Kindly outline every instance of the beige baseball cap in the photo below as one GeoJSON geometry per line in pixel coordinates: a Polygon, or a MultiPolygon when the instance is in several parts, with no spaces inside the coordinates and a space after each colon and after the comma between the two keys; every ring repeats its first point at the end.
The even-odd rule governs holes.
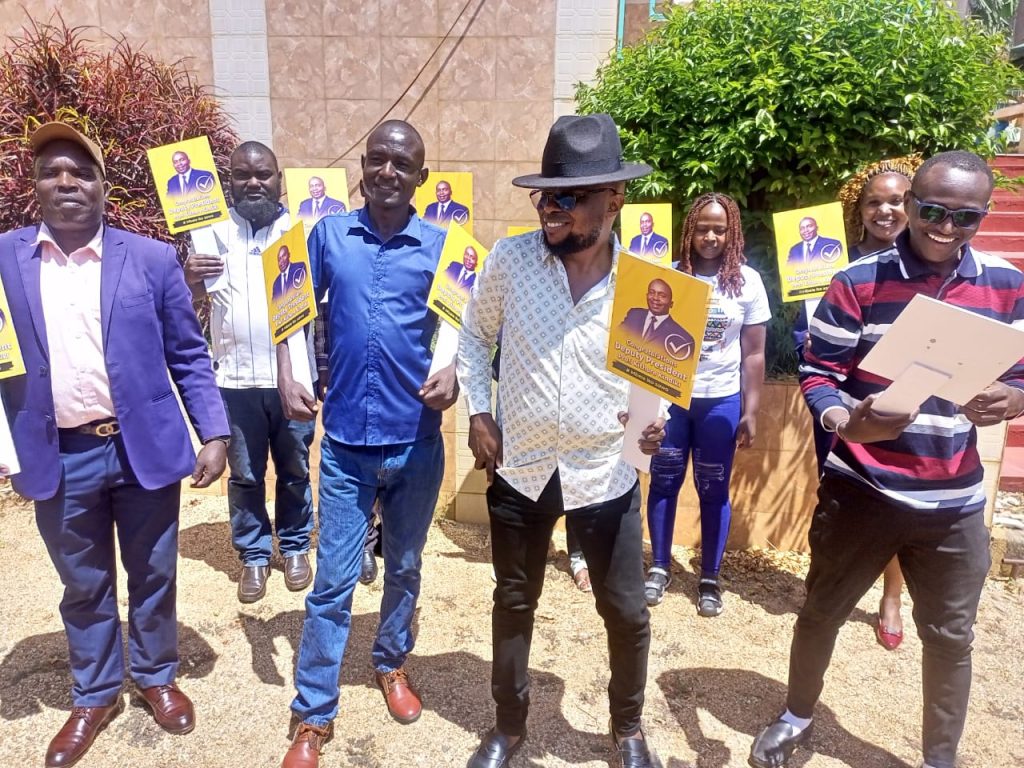
{"type": "Polygon", "coordinates": [[[93,158],[99,167],[101,173],[105,178],[105,166],[102,152],[99,146],[73,127],[65,123],[54,121],[44,124],[34,131],[30,138],[30,143],[34,151],[38,153],[45,145],[57,140],[66,140],[78,144],[93,158]]]}

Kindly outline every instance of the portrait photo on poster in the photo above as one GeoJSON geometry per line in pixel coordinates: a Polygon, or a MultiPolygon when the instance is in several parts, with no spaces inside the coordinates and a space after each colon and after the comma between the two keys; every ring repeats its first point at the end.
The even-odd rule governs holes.
{"type": "Polygon", "coordinates": [[[787,302],[819,298],[824,294],[834,274],[849,263],[841,203],[835,202],[822,205],[801,208],[772,214],[774,235],[783,300],[787,302]]]}
{"type": "Polygon", "coordinates": [[[444,320],[457,328],[461,327],[462,313],[469,299],[478,275],[489,252],[463,228],[456,223],[452,223],[448,230],[438,267],[428,297],[428,307],[444,320]]]}
{"type": "Polygon", "coordinates": [[[148,149],[147,156],[154,182],[169,231],[173,234],[187,231],[225,220],[228,216],[226,201],[216,172],[216,168],[209,141],[206,135],[148,149]]]}
{"type": "Polygon", "coordinates": [[[432,171],[424,184],[417,189],[415,197],[415,206],[421,217],[427,221],[446,229],[454,222],[473,235],[473,174],[469,172],[432,171]]]}
{"type": "Polygon", "coordinates": [[[618,259],[606,366],[614,373],[685,408],[689,406],[700,351],[699,347],[707,321],[710,286],[704,281],[673,269],[661,266],[623,252],[618,259]]]}
{"type": "Polygon", "coordinates": [[[275,344],[279,343],[295,331],[313,320],[317,313],[304,226],[301,222],[297,222],[287,232],[263,251],[262,258],[272,339],[275,344]]]}
{"type": "Polygon", "coordinates": [[[621,227],[621,241],[630,253],[651,262],[670,267],[673,258],[672,239],[672,203],[636,203],[624,205],[620,215],[621,227]]]}
{"type": "Polygon", "coordinates": [[[350,209],[347,173],[346,168],[285,168],[283,172],[289,213],[292,221],[302,221],[306,226],[307,232],[325,216],[347,213],[350,209]]]}

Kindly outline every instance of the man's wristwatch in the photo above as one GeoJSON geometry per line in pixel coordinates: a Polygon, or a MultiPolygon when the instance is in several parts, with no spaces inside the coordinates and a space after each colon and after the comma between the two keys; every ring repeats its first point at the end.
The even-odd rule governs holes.
{"type": "Polygon", "coordinates": [[[230,436],[224,435],[209,438],[203,441],[204,446],[210,443],[215,441],[219,441],[224,443],[227,448],[230,444],[230,436]]]}

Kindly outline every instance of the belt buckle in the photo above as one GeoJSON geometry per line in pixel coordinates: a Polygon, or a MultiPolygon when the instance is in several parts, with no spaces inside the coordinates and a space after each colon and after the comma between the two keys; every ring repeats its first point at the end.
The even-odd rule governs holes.
{"type": "Polygon", "coordinates": [[[94,435],[101,437],[109,437],[118,434],[120,431],[119,424],[115,421],[114,421],[97,424],[94,429],[94,435]]]}

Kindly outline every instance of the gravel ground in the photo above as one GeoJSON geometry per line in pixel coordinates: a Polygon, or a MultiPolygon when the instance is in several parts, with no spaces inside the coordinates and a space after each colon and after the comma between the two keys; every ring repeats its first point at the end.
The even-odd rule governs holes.
{"type": "MultiPolygon", "coordinates": [[[[182,661],[179,683],[197,704],[196,732],[180,738],[163,733],[142,708],[130,706],[96,741],[80,768],[131,766],[226,768],[278,765],[287,747],[293,666],[303,618],[302,596],[286,592],[277,561],[266,600],[247,607],[234,599],[239,567],[231,546],[224,498],[193,496],[183,500],[180,543],[179,626],[182,661]]],[[[726,560],[726,612],[718,619],[700,619],[694,610],[694,552],[679,548],[671,593],[654,612],[646,717],[649,737],[668,768],[727,768],[744,766],[753,733],[782,707],[792,623],[802,597],[806,557],[780,552],[731,553],[726,560]]],[[[432,530],[424,557],[424,588],[418,616],[418,645],[408,667],[424,697],[423,718],[405,727],[388,718],[380,692],[372,686],[369,655],[381,593],[380,582],[357,591],[349,650],[342,674],[341,712],[321,765],[372,768],[421,766],[461,768],[493,719],[489,685],[491,579],[485,530],[440,520],[432,530]]],[[[47,742],[65,720],[70,705],[67,651],[57,608],[61,590],[35,528],[31,507],[5,502],[0,511],[0,699],[0,766],[42,765],[47,742]]],[[[613,764],[607,729],[605,634],[590,597],[575,590],[570,581],[563,537],[557,533],[548,568],[547,588],[538,611],[532,657],[533,702],[529,739],[513,766],[604,768],[613,764]]],[[[881,593],[878,585],[864,599],[840,635],[818,715],[813,751],[800,751],[791,764],[797,768],[888,768],[919,765],[920,644],[910,633],[899,651],[888,653],[875,644],[870,624],[881,593]]],[[[989,581],[980,610],[971,713],[961,748],[961,768],[1024,765],[1024,689],[1021,657],[1024,605],[1020,581],[989,581]]]]}

